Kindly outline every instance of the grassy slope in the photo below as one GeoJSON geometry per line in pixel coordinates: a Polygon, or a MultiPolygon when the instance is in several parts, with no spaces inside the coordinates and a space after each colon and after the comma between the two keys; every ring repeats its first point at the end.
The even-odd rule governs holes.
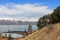
{"type": "Polygon", "coordinates": [[[50,25],[49,24],[49,28],[47,27],[41,28],[43,29],[38,30],[35,32],[31,34],[25,38],[23,39],[18,39],[21,40],[60,40],[60,23],[56,23],[58,24],[50,25]]]}

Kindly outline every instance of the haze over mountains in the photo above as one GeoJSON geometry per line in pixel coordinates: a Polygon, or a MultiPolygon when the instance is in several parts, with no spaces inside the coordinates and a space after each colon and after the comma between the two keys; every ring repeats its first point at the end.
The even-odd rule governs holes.
{"type": "Polygon", "coordinates": [[[38,23],[35,21],[27,21],[15,20],[6,20],[2,19],[1,21],[0,19],[0,25],[30,25],[28,24],[36,25],[38,23]]]}

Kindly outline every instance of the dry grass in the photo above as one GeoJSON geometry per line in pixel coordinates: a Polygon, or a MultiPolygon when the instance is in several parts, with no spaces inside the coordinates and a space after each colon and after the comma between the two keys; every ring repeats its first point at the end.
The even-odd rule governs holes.
{"type": "Polygon", "coordinates": [[[43,29],[39,30],[38,30],[35,32],[26,37],[27,38],[19,39],[20,40],[60,40],[60,23],[52,25],[49,25],[49,27],[44,27],[43,29]]]}

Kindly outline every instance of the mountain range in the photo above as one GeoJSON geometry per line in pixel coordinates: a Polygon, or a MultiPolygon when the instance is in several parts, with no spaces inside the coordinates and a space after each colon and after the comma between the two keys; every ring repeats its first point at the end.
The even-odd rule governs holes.
{"type": "Polygon", "coordinates": [[[36,25],[38,23],[35,21],[31,22],[33,21],[27,21],[15,20],[0,20],[0,25],[30,25],[28,24],[36,25]]]}

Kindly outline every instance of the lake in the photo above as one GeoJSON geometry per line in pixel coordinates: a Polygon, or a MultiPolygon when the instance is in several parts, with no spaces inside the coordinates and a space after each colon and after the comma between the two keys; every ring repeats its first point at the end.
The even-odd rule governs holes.
{"type": "MultiPolygon", "coordinates": [[[[10,30],[11,31],[24,31],[26,29],[27,32],[28,28],[29,25],[0,25],[0,32],[7,32],[9,28],[10,30]]],[[[37,26],[36,25],[32,25],[32,29],[35,30],[37,30],[37,26]]]]}
{"type": "MultiPolygon", "coordinates": [[[[0,25],[0,32],[8,32],[9,28],[11,32],[12,31],[24,31],[26,29],[27,32],[28,30],[28,26],[30,25],[0,25]]],[[[13,35],[10,35],[14,38],[18,38],[23,36],[24,35],[14,33],[10,33],[13,35]]],[[[37,26],[36,25],[32,25],[33,32],[35,30],[37,30],[37,26]]],[[[5,36],[5,34],[9,35],[9,33],[2,33],[3,36],[5,36]]]]}

